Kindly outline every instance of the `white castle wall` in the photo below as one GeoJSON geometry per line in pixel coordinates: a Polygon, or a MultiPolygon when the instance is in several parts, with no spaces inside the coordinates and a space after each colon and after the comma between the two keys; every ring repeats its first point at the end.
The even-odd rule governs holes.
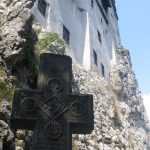
{"type": "Polygon", "coordinates": [[[63,24],[70,32],[70,40],[69,44],[71,45],[71,49],[66,52],[72,57],[74,62],[78,63],[84,66],[88,69],[94,69],[98,74],[102,75],[101,66],[101,62],[105,68],[105,79],[109,81],[110,63],[112,56],[112,52],[115,47],[115,44],[120,44],[120,40],[117,21],[113,7],[109,8],[106,15],[109,22],[107,25],[101,13],[95,0],[94,1],[94,7],[91,6],[91,0],[55,0],[53,1],[49,0],[45,0],[47,4],[46,16],[44,17],[38,10],[37,5],[38,1],[37,0],[32,10],[32,11],[35,16],[36,20],[49,32],[57,32],[62,38],[63,30],[63,24]],[[94,63],[93,48],[97,54],[98,60],[97,67],[94,63]],[[97,29],[101,33],[101,37],[102,43],[98,40],[97,29]]]}

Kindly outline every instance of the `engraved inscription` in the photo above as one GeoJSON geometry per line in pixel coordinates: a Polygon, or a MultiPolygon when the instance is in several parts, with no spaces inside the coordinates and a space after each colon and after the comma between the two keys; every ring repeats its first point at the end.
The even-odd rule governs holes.
{"type": "Polygon", "coordinates": [[[23,99],[22,102],[22,107],[23,111],[27,112],[28,113],[33,113],[37,108],[36,100],[32,97],[27,97],[23,99]]]}
{"type": "Polygon", "coordinates": [[[85,104],[79,101],[74,101],[76,102],[71,103],[70,107],[72,114],[74,114],[76,116],[80,116],[84,114],[85,112],[85,104]]]}
{"type": "Polygon", "coordinates": [[[45,135],[51,140],[55,140],[59,138],[61,136],[62,132],[62,127],[59,123],[54,121],[50,121],[45,127],[45,135]]]}

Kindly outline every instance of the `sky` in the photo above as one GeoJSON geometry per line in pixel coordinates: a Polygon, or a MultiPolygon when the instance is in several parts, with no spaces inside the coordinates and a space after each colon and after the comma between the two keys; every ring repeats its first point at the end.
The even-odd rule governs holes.
{"type": "Polygon", "coordinates": [[[118,12],[119,20],[119,28],[123,47],[129,49],[132,61],[133,72],[134,71],[135,72],[139,87],[140,91],[141,90],[147,112],[150,121],[150,0],[116,0],[117,14],[118,12]]]}

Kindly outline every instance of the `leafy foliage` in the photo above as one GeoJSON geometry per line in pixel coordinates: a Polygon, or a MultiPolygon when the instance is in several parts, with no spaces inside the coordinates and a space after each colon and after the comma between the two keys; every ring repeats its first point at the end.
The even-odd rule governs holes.
{"type": "Polygon", "coordinates": [[[48,52],[58,54],[64,55],[65,54],[65,50],[68,46],[59,36],[57,33],[51,33],[45,36],[40,40],[39,40],[35,46],[35,52],[37,55],[38,57],[41,53],[45,53],[43,52],[47,53],[48,52]]]}
{"type": "Polygon", "coordinates": [[[1,78],[0,80],[0,90],[6,89],[5,88],[5,83],[1,78]]]}

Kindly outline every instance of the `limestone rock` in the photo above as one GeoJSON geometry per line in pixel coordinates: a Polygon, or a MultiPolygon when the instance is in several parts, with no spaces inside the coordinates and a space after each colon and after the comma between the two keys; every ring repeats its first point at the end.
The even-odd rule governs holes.
{"type": "Polygon", "coordinates": [[[2,60],[8,64],[11,65],[24,58],[25,49],[27,49],[29,45],[29,40],[34,39],[34,35],[32,29],[32,19],[31,15],[30,10],[33,5],[35,0],[24,0],[20,1],[16,0],[1,0],[0,7],[1,24],[0,28],[1,32],[0,49],[0,56],[1,60],[2,60]]]}
{"type": "Polygon", "coordinates": [[[0,138],[3,139],[3,149],[6,150],[15,150],[14,138],[14,134],[13,133],[10,129],[8,125],[7,118],[8,120],[8,116],[9,114],[6,115],[7,112],[3,112],[5,111],[1,112],[0,113],[0,138]]]}
{"type": "Polygon", "coordinates": [[[145,110],[143,102],[138,87],[134,72],[132,71],[131,58],[130,60],[129,50],[121,48],[116,51],[117,56],[118,60],[117,64],[112,64],[111,74],[111,78],[110,83],[106,82],[105,80],[95,73],[91,71],[88,71],[82,67],[77,64],[73,65],[73,73],[74,77],[73,86],[73,93],[90,93],[94,95],[94,111],[95,121],[94,130],[91,135],[86,135],[78,136],[78,149],[82,149],[86,150],[90,149],[107,150],[122,150],[127,149],[132,150],[136,149],[143,150],[148,150],[150,137],[150,131],[149,122],[145,110]]]}

